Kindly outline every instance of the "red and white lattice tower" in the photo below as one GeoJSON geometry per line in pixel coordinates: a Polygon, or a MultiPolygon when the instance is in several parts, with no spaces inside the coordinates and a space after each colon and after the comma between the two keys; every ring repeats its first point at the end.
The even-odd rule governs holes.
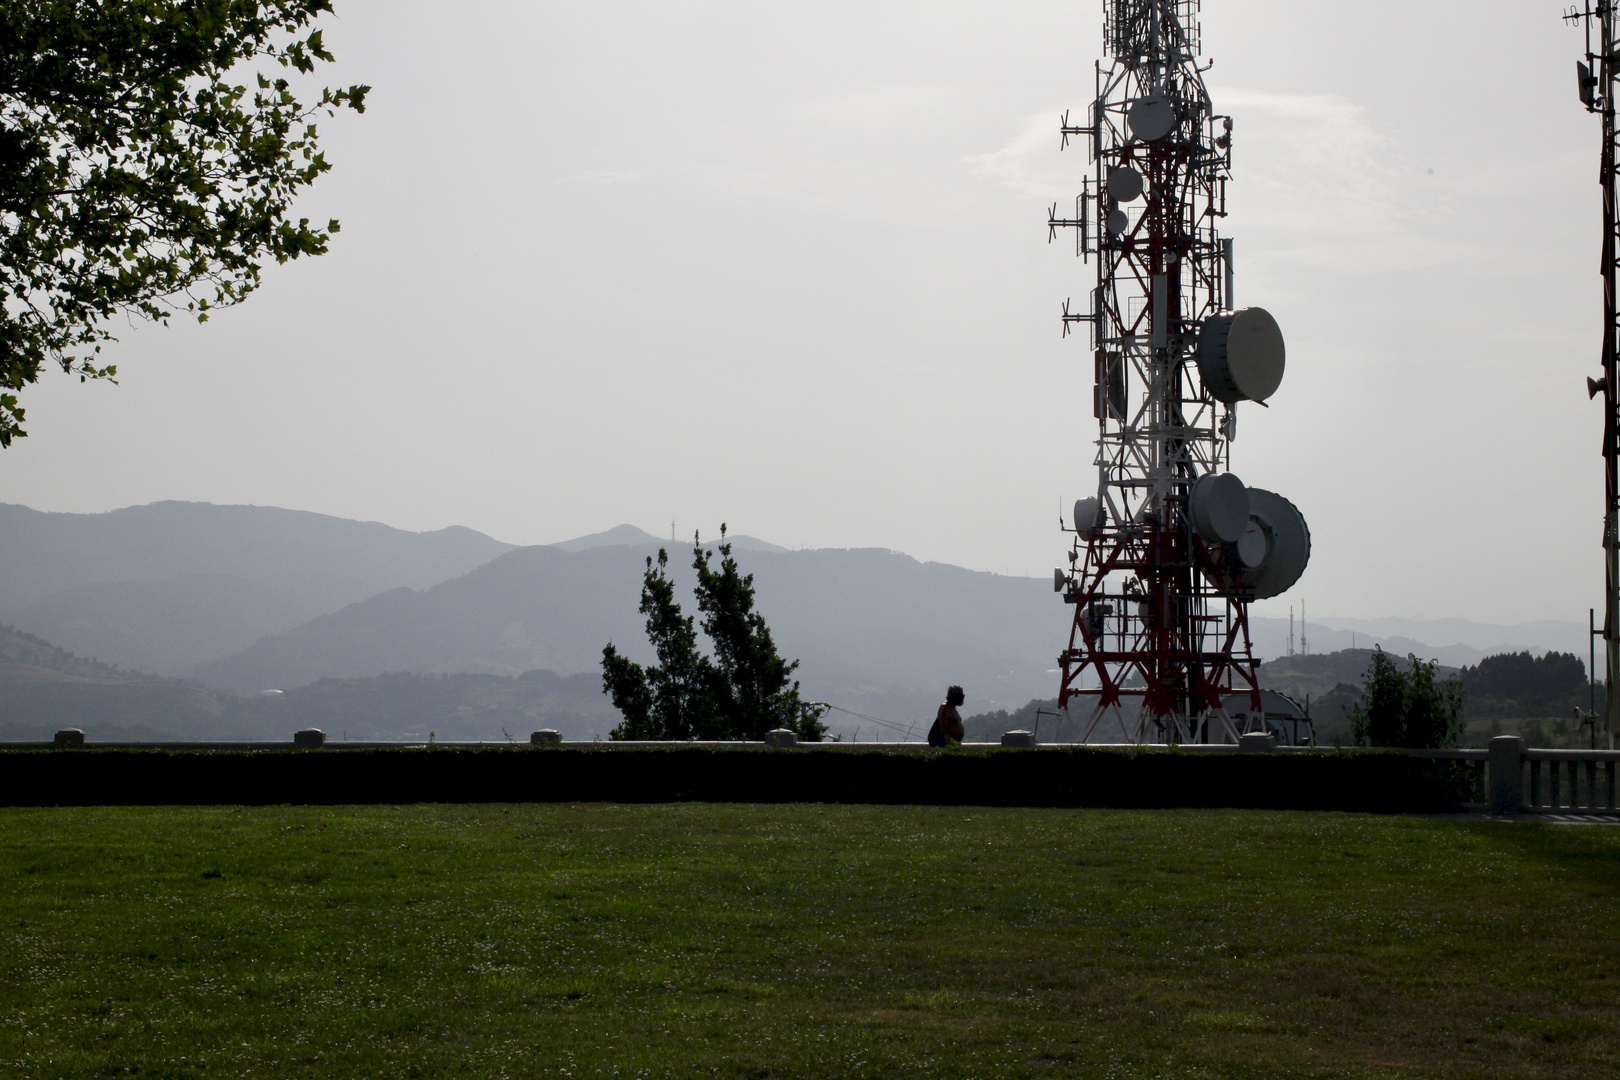
{"type": "Polygon", "coordinates": [[[1231,156],[1231,118],[1215,113],[1202,77],[1198,0],[1104,0],[1106,66],[1096,65],[1096,98],[1085,124],[1062,123],[1064,147],[1074,138],[1089,149],[1093,169],[1069,219],[1050,214],[1049,230],[1075,229],[1079,254],[1097,259],[1097,282],[1083,311],[1064,306],[1064,331],[1085,323],[1094,352],[1093,415],[1096,419],[1096,495],[1075,503],[1069,568],[1056,571],[1055,586],[1075,609],[1068,645],[1061,655],[1060,709],[1069,738],[1088,741],[1117,722],[1130,742],[1235,741],[1246,730],[1284,730],[1262,699],[1249,635],[1248,603],[1288,589],[1305,570],[1310,534],[1296,507],[1275,493],[1247,487],[1228,471],[1239,401],[1263,401],[1279,387],[1284,367],[1283,339],[1274,319],[1261,308],[1234,309],[1232,242],[1221,237],[1231,156]]]}

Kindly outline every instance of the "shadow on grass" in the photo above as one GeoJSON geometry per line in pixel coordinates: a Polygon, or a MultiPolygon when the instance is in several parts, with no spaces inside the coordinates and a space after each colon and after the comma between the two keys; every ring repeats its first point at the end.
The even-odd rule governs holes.
{"type": "Polygon", "coordinates": [[[1540,822],[1480,822],[1467,825],[1468,829],[1488,844],[1502,850],[1508,850],[1574,877],[1588,887],[1609,895],[1620,895],[1620,858],[1614,841],[1620,833],[1610,826],[1559,825],[1540,822]]]}

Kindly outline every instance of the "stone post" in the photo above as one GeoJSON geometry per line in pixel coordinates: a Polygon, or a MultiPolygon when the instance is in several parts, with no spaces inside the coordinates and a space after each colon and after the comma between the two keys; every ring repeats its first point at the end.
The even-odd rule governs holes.
{"type": "Polygon", "coordinates": [[[1035,745],[1033,733],[1026,730],[1015,730],[1004,732],[1000,738],[1000,745],[1004,747],[1031,747],[1035,745]]]}
{"type": "Polygon", "coordinates": [[[560,745],[562,738],[559,731],[551,729],[542,729],[531,733],[530,741],[532,746],[555,746],[560,745]]]}
{"type": "Polygon", "coordinates": [[[85,744],[85,735],[82,730],[74,728],[57,730],[54,737],[54,747],[58,749],[71,748],[83,748],[85,744]]]}
{"type": "Polygon", "coordinates": [[[1263,732],[1250,732],[1242,734],[1239,741],[1239,748],[1241,752],[1271,752],[1277,748],[1277,741],[1274,733],[1267,731],[1263,732]]]}
{"type": "Polygon", "coordinates": [[[294,745],[300,748],[313,749],[323,747],[326,738],[323,730],[310,728],[297,731],[294,736],[294,745]]]}
{"type": "Polygon", "coordinates": [[[791,729],[779,728],[764,733],[764,742],[770,746],[782,748],[796,747],[798,743],[798,737],[791,729]]]}
{"type": "Polygon", "coordinates": [[[1523,760],[1524,740],[1517,736],[1502,735],[1492,738],[1489,745],[1488,772],[1490,812],[1494,815],[1514,815],[1520,812],[1523,795],[1523,760]]]}

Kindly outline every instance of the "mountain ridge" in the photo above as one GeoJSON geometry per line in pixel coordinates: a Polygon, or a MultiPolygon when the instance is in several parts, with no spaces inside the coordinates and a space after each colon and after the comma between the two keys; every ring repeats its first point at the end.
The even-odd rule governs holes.
{"type": "MultiPolygon", "coordinates": [[[[784,656],[801,659],[806,694],[855,708],[927,711],[952,682],[971,682],[980,700],[1027,701],[1026,690],[1044,685],[1069,611],[1046,594],[1050,583],[970,571],[879,549],[823,549],[796,552],[738,551],[743,570],[755,574],[759,610],[769,622],[784,656]]],[[[553,545],[517,549],[459,578],[422,591],[396,589],[267,639],[197,670],[204,682],[244,692],[304,685],[321,678],[360,677],[390,671],[445,673],[475,657],[483,670],[509,673],[546,668],[564,675],[596,671],[603,646],[611,641],[636,660],[652,660],[637,607],[645,557],[657,548],[649,547],[606,546],[572,554],[553,545]]],[[[670,567],[689,611],[692,572],[679,558],[670,567]]]]}

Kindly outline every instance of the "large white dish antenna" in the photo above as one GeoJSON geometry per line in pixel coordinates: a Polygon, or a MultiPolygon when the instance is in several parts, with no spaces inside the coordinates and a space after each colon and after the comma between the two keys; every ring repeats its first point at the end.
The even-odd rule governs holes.
{"type": "Polygon", "coordinates": [[[1234,546],[1234,550],[1243,568],[1253,570],[1262,565],[1270,552],[1270,541],[1264,529],[1251,517],[1245,530],[1234,546]]]}
{"type": "Polygon", "coordinates": [[[1243,400],[1264,401],[1280,387],[1285,367],[1285,348],[1280,329],[1272,316],[1262,308],[1245,308],[1213,315],[1204,321],[1200,334],[1197,361],[1203,384],[1217,400],[1230,404],[1243,400]]]}
{"type": "Polygon", "coordinates": [[[1236,476],[1230,473],[1209,474],[1198,477],[1189,494],[1189,510],[1194,528],[1207,542],[1236,543],[1241,539],[1250,523],[1251,509],[1248,490],[1236,476]]]}
{"type": "Polygon", "coordinates": [[[1110,171],[1107,181],[1107,190],[1109,195],[1121,203],[1129,203],[1140,197],[1144,190],[1144,181],[1140,172],[1130,166],[1121,166],[1110,171]]]}
{"type": "Polygon", "coordinates": [[[1132,135],[1145,141],[1156,141],[1163,138],[1176,127],[1176,117],[1173,107],[1163,96],[1155,93],[1136,100],[1127,111],[1127,124],[1132,135]]]}
{"type": "Polygon", "coordinates": [[[1286,498],[1264,489],[1249,488],[1250,518],[1264,534],[1267,546],[1266,557],[1256,567],[1239,571],[1239,579],[1252,590],[1255,599],[1271,598],[1285,592],[1297,582],[1307,566],[1311,548],[1309,529],[1300,511],[1286,498]]]}
{"type": "Polygon", "coordinates": [[[1088,497],[1077,500],[1074,505],[1073,514],[1074,527],[1076,531],[1083,534],[1092,531],[1100,523],[1101,513],[1101,505],[1099,499],[1095,497],[1088,497]]]}

